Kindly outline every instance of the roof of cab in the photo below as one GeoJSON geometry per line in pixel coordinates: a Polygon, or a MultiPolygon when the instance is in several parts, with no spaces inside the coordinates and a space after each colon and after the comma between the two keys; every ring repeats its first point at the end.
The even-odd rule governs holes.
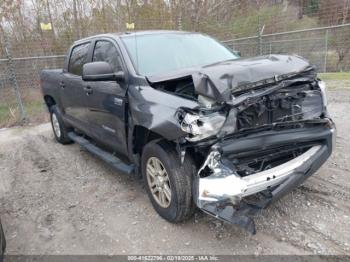
{"type": "Polygon", "coordinates": [[[168,34],[188,34],[193,32],[184,31],[168,30],[145,30],[143,31],[134,31],[130,32],[130,31],[114,33],[110,33],[100,34],[92,36],[87,37],[76,41],[73,43],[75,44],[89,40],[90,40],[101,37],[119,37],[132,36],[149,35],[168,34]]]}

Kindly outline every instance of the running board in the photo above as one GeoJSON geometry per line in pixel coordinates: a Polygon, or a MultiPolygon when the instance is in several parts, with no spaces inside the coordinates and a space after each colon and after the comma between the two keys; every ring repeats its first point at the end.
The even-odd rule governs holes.
{"type": "Polygon", "coordinates": [[[124,162],[112,154],[101,149],[93,144],[88,140],[81,136],[80,136],[73,132],[69,132],[68,135],[69,138],[78,144],[91,153],[97,156],[101,159],[106,162],[114,168],[119,171],[126,174],[131,174],[135,171],[133,170],[135,169],[133,164],[129,165],[124,162]]]}

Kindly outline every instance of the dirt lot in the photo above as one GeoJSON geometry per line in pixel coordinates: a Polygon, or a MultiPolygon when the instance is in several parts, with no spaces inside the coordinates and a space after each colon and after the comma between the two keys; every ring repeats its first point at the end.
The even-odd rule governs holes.
{"type": "Polygon", "coordinates": [[[333,156],[322,169],[299,188],[260,214],[256,220],[258,232],[254,237],[236,227],[223,223],[199,212],[188,222],[176,225],[170,224],[159,217],[153,209],[147,197],[141,181],[115,172],[106,164],[84,151],[77,145],[63,146],[55,142],[49,124],[23,128],[15,128],[0,131],[0,213],[7,238],[9,254],[167,254],[309,254],[317,253],[326,254],[350,254],[350,116],[350,91],[338,89],[330,93],[329,106],[338,128],[337,143],[333,156]]]}

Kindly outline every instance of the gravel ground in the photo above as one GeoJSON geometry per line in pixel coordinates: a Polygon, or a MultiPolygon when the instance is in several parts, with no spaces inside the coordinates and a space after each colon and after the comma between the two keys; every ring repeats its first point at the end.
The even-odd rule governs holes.
{"type": "Polygon", "coordinates": [[[350,141],[350,90],[337,90],[330,92],[329,99],[330,110],[338,127],[337,144],[331,159],[313,176],[290,194],[262,212],[256,219],[258,233],[253,236],[234,226],[221,222],[198,211],[190,221],[182,224],[170,224],[158,216],[151,206],[141,181],[132,177],[118,174],[106,164],[83,150],[77,145],[63,146],[55,142],[49,124],[22,128],[14,128],[0,131],[0,214],[7,238],[7,254],[103,254],[107,255],[122,254],[278,254],[350,254],[350,161],[349,157],[350,141]]]}

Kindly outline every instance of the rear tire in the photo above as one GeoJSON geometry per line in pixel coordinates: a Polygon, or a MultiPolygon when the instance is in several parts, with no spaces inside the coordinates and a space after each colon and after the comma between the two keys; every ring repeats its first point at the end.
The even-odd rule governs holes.
{"type": "Polygon", "coordinates": [[[62,116],[59,109],[57,105],[53,105],[50,109],[50,115],[51,123],[53,131],[55,138],[59,143],[64,144],[68,144],[74,142],[68,137],[68,133],[71,129],[66,126],[63,121],[62,116]]]}
{"type": "Polygon", "coordinates": [[[182,166],[178,155],[172,146],[164,141],[152,141],[145,146],[142,155],[142,172],[147,192],[153,206],[159,215],[170,222],[175,223],[181,222],[187,220],[193,215],[195,208],[192,197],[192,182],[194,170],[193,160],[188,156],[186,157],[182,166]],[[166,201],[161,202],[165,197],[166,201]]]}

